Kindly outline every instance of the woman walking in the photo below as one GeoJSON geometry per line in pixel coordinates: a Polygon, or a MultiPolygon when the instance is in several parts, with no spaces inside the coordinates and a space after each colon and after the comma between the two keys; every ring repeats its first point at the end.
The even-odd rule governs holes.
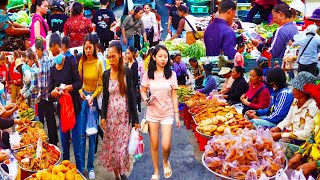
{"type": "Polygon", "coordinates": [[[128,172],[130,168],[130,163],[128,150],[128,146],[131,127],[139,128],[139,122],[136,107],[136,95],[135,97],[131,70],[124,66],[121,45],[117,40],[109,44],[108,53],[111,69],[104,72],[103,77],[103,95],[101,119],[101,126],[105,129],[105,134],[100,154],[100,159],[104,168],[108,171],[113,171],[117,180],[120,180],[120,175],[122,180],[127,179],[124,172],[128,172]]]}
{"type": "MultiPolygon", "coordinates": [[[[79,94],[79,90],[81,89],[82,85],[77,68],[76,64],[73,60],[62,55],[61,46],[61,38],[57,33],[53,33],[50,38],[49,46],[53,56],[53,60],[55,64],[51,67],[50,74],[49,92],[51,92],[49,99],[52,100],[57,100],[62,94],[62,89],[60,89],[61,84],[65,84],[64,93],[68,93],[71,95],[73,103],[75,116],[76,116],[76,122],[74,128],[71,130],[66,132],[62,132],[61,121],[59,123],[60,128],[59,128],[63,154],[63,160],[70,160],[70,146],[71,138],[70,133],[72,133],[72,141],[76,163],[77,168],[80,172],[81,168],[81,161],[82,163],[81,154],[80,144],[81,128],[80,124],[81,118],[80,114],[81,108],[81,99],[79,94]]],[[[58,103],[58,115],[60,120],[60,109],[61,105],[58,103]]]]}
{"type": "Polygon", "coordinates": [[[31,9],[32,12],[36,12],[35,13],[32,18],[32,22],[30,27],[31,31],[31,36],[30,38],[31,42],[31,46],[33,46],[36,38],[39,38],[43,40],[44,44],[44,48],[46,49],[46,37],[49,30],[49,26],[45,20],[44,20],[43,16],[47,14],[48,6],[48,2],[45,0],[34,0],[32,1],[33,3],[31,9]]]}
{"type": "MultiPolygon", "coordinates": [[[[85,167],[86,140],[86,127],[89,117],[88,117],[90,109],[91,108],[95,109],[94,114],[94,119],[98,122],[98,111],[97,96],[99,96],[102,91],[102,77],[103,69],[102,62],[98,59],[97,54],[97,50],[94,45],[94,36],[91,34],[87,34],[84,39],[83,49],[83,53],[82,58],[79,63],[78,70],[83,83],[83,87],[80,91],[80,95],[82,99],[81,122],[81,145],[80,143],[81,149],[81,159],[83,159],[82,163],[81,172],[83,172],[85,167]],[[89,96],[89,99],[85,98],[89,96]]],[[[87,166],[89,174],[89,179],[95,179],[94,166],[94,152],[96,144],[96,135],[89,135],[89,144],[88,161],[87,166]]]]}
{"type": "Polygon", "coordinates": [[[141,18],[143,22],[145,29],[146,35],[151,47],[157,45],[158,43],[159,35],[158,20],[157,22],[156,16],[154,12],[151,12],[152,8],[150,4],[146,4],[142,7],[144,7],[144,12],[142,18],[141,18]],[[157,41],[154,41],[155,40],[157,41]]]}
{"type": "Polygon", "coordinates": [[[176,121],[176,125],[179,129],[180,125],[178,106],[178,102],[176,90],[178,87],[177,78],[175,72],[172,71],[170,67],[169,54],[167,48],[161,45],[158,45],[153,52],[152,57],[150,61],[147,74],[145,72],[142,82],[142,90],[141,95],[143,100],[146,102],[148,106],[146,114],[146,119],[148,122],[149,128],[149,132],[151,144],[151,153],[154,170],[151,180],[158,180],[160,179],[158,162],[159,158],[158,150],[159,142],[159,128],[161,124],[162,138],[162,151],[163,157],[164,177],[167,178],[171,177],[172,173],[172,169],[169,160],[171,144],[172,125],[175,117],[176,121]],[[147,93],[149,89],[152,95],[149,99],[147,93]]]}

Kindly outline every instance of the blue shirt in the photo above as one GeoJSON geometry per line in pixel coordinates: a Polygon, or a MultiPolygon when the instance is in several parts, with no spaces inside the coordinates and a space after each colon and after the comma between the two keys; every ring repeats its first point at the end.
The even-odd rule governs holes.
{"type": "Polygon", "coordinates": [[[69,50],[63,55],[66,57],[68,57],[74,60],[75,64],[76,62],[76,57],[73,56],[69,50]]]}
{"type": "Polygon", "coordinates": [[[206,48],[206,55],[209,56],[219,56],[222,50],[227,57],[228,55],[228,59],[234,59],[236,52],[235,48],[236,44],[236,37],[234,32],[229,26],[225,20],[219,18],[215,18],[214,20],[207,28],[204,35],[204,40],[206,48]]]}
{"type": "Polygon", "coordinates": [[[3,39],[7,36],[5,32],[3,31],[6,30],[8,27],[9,29],[9,23],[8,25],[9,19],[7,13],[1,9],[0,10],[0,48],[3,44],[2,39],[3,39]]]}
{"type": "Polygon", "coordinates": [[[217,84],[215,79],[213,75],[209,75],[206,79],[205,77],[206,81],[204,88],[203,88],[198,91],[204,94],[206,94],[207,97],[212,91],[212,90],[217,89],[217,84]]]}
{"type": "Polygon", "coordinates": [[[39,61],[39,68],[38,79],[39,93],[38,97],[41,99],[48,101],[49,99],[49,95],[50,93],[49,88],[50,74],[50,70],[54,63],[52,60],[53,59],[48,58],[48,55],[46,51],[45,51],[39,61]]]}
{"type": "Polygon", "coordinates": [[[287,87],[288,88],[284,88],[275,94],[273,98],[273,101],[271,101],[270,107],[265,109],[261,109],[256,111],[258,116],[267,115],[269,115],[267,117],[263,118],[262,119],[266,120],[272,123],[277,124],[281,122],[287,115],[290,109],[292,103],[294,99],[293,94],[291,89],[287,87]]]}
{"type": "Polygon", "coordinates": [[[188,75],[186,66],[183,62],[177,63],[175,61],[174,66],[174,70],[177,76],[179,76],[183,73],[187,76],[188,75]]]}
{"type": "Polygon", "coordinates": [[[306,65],[319,62],[318,61],[318,55],[320,51],[320,36],[316,34],[315,36],[308,34],[308,35],[300,40],[293,43],[292,45],[295,46],[300,46],[298,58],[298,62],[301,64],[306,65]],[[306,50],[304,52],[301,57],[301,54],[304,49],[306,50]],[[312,37],[314,38],[311,41],[310,40],[312,37]],[[311,42],[309,44],[308,43],[309,41],[311,42]],[[308,46],[306,48],[307,43],[308,45],[308,46]]]}
{"type": "Polygon", "coordinates": [[[299,33],[297,27],[292,23],[294,22],[290,22],[283,25],[277,29],[273,38],[272,45],[271,43],[270,51],[272,55],[273,58],[283,58],[286,48],[288,42],[293,39],[294,35],[298,34],[299,33]]]}

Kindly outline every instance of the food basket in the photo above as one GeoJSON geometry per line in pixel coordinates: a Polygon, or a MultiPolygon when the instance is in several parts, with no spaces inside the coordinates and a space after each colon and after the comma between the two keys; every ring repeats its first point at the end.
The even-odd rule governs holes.
{"type": "Polygon", "coordinates": [[[197,114],[191,112],[191,109],[188,110],[188,112],[193,116],[197,114]]]}
{"type": "MultiPolygon", "coordinates": [[[[241,179],[237,179],[225,176],[218,173],[212,170],[206,165],[205,160],[205,152],[202,156],[202,162],[203,164],[206,168],[208,170],[215,175],[223,179],[232,180],[239,180],[241,179]]],[[[285,162],[284,171],[286,171],[288,167],[288,160],[289,159],[285,158],[285,162]]],[[[275,179],[276,175],[275,175],[271,177],[264,177],[269,179],[272,180],[270,179],[275,179]]]]}
{"type": "MultiPolygon", "coordinates": [[[[83,176],[84,175],[80,173],[78,169],[77,171],[81,176],[83,179],[84,180],[88,180],[83,176]]],[[[32,177],[32,175],[31,175],[24,180],[30,180],[32,177]]]]}
{"type": "MultiPolygon", "coordinates": [[[[62,154],[59,148],[56,146],[52,144],[49,144],[49,146],[54,146],[55,148],[60,154],[59,158],[55,164],[52,165],[56,165],[60,162],[62,154]]],[[[29,170],[25,168],[22,167],[18,161],[19,166],[23,171],[31,173],[35,173],[39,171],[40,170],[29,170]]]]}
{"type": "Polygon", "coordinates": [[[207,135],[203,133],[198,130],[199,126],[197,126],[196,129],[197,133],[198,133],[205,138],[210,139],[214,136],[207,135]]]}
{"type": "Polygon", "coordinates": [[[199,125],[194,118],[194,116],[192,116],[192,118],[194,122],[197,126],[199,125]]]}

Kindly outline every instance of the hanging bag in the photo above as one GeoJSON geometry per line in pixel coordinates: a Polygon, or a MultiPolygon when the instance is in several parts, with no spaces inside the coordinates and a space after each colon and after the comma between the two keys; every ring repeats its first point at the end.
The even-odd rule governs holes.
{"type": "Polygon", "coordinates": [[[94,106],[90,106],[89,109],[89,110],[87,114],[87,118],[88,122],[87,120],[86,134],[89,136],[97,134],[98,131],[97,124],[95,117],[95,113],[96,109],[94,106]]]}
{"type": "Polygon", "coordinates": [[[60,110],[60,116],[61,128],[62,132],[66,133],[68,131],[73,129],[75,125],[76,121],[74,109],[73,102],[71,95],[69,93],[65,93],[59,98],[60,110]]]}
{"type": "Polygon", "coordinates": [[[148,133],[148,122],[146,121],[146,117],[147,107],[146,105],[144,117],[141,121],[140,126],[140,131],[143,133],[148,133]]]}
{"type": "MultiPolygon", "coordinates": [[[[120,37],[122,33],[122,30],[121,25],[117,31],[116,30],[116,34],[119,38],[120,37]]],[[[138,19],[133,25],[127,28],[125,28],[125,32],[126,31],[130,29],[136,25],[139,21],[138,19]]]]}
{"type": "Polygon", "coordinates": [[[184,18],[189,25],[193,32],[194,36],[197,40],[203,38],[204,36],[204,32],[202,31],[196,31],[190,23],[186,18],[184,18]]]}

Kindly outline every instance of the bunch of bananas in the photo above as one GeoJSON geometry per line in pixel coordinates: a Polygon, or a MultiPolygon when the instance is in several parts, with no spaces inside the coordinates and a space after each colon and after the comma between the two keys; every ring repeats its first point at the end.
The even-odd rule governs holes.
{"type": "Polygon", "coordinates": [[[20,119],[27,118],[31,120],[34,120],[35,118],[35,113],[33,109],[32,108],[28,108],[24,110],[19,110],[18,117],[20,119]]]}

